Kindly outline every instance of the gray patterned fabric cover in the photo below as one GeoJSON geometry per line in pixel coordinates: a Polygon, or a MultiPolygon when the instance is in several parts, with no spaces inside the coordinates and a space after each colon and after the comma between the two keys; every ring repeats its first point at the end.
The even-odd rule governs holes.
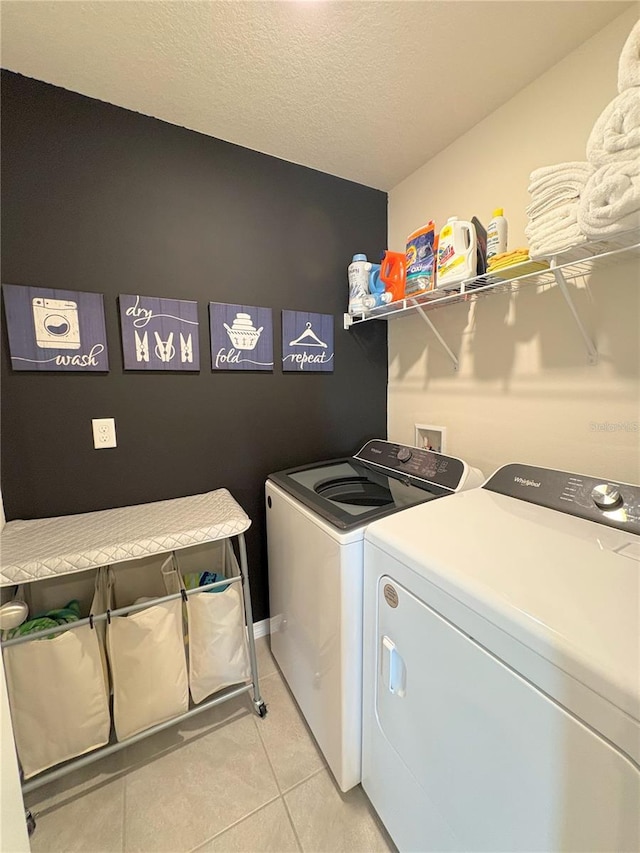
{"type": "Polygon", "coordinates": [[[251,521],[225,488],[208,493],[153,503],[69,516],[24,521],[18,520],[7,523],[0,534],[0,586],[14,585],[67,574],[155,554],[159,554],[240,534],[249,528],[251,521]]]}

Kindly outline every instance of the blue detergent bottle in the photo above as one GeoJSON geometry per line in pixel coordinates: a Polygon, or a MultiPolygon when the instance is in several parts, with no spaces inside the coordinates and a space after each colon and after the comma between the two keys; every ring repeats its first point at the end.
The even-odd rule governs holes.
{"type": "Polygon", "coordinates": [[[365,296],[363,301],[365,309],[370,310],[389,303],[392,299],[392,294],[386,290],[385,284],[380,277],[381,264],[371,264],[371,269],[369,273],[369,294],[365,296]]]}

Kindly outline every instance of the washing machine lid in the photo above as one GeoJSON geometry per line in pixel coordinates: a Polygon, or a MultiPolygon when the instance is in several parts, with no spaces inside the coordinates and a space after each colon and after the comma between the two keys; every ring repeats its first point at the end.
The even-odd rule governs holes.
{"type": "Polygon", "coordinates": [[[367,442],[354,456],[309,464],[270,474],[269,479],[340,530],[350,530],[403,509],[447,495],[464,486],[469,478],[469,469],[462,460],[413,447],[377,439],[367,442]]]}
{"type": "Polygon", "coordinates": [[[638,722],[640,717],[640,487],[608,481],[607,485],[621,492],[624,501],[603,512],[585,497],[603,483],[599,479],[546,469],[515,465],[500,469],[482,488],[459,493],[444,501],[412,509],[368,526],[364,541],[380,548],[447,594],[441,600],[456,600],[612,704],[638,722]]]}

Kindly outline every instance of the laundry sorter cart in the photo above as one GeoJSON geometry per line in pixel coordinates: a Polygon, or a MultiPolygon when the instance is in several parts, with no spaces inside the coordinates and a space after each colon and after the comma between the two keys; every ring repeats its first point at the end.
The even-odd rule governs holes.
{"type": "Polygon", "coordinates": [[[7,523],[1,532],[0,589],[3,601],[36,599],[30,619],[52,595],[58,607],[71,598],[84,599],[84,618],[11,638],[5,630],[2,648],[14,735],[22,772],[23,794],[194,715],[246,692],[251,693],[255,711],[263,718],[267,712],[259,690],[245,539],[251,521],[225,488],[203,494],[147,504],[68,516],[7,523]],[[155,586],[140,581],[143,576],[156,578],[155,586]],[[201,569],[216,569],[216,574],[202,577],[201,569]],[[239,564],[232,544],[236,540],[239,564]],[[199,572],[187,574],[196,565],[199,572]]]}

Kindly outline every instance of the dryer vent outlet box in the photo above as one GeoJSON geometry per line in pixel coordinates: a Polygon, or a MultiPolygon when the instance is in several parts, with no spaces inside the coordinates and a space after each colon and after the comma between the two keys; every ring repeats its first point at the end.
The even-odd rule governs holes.
{"type": "Polygon", "coordinates": [[[416,447],[441,453],[447,453],[447,445],[446,436],[447,430],[445,426],[422,424],[415,424],[415,434],[414,443],[416,447]]]}

